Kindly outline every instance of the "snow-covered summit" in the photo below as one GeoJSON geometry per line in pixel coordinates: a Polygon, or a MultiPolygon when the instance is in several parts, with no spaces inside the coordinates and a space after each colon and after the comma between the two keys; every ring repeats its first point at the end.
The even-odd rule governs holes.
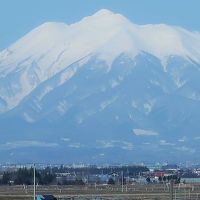
{"type": "Polygon", "coordinates": [[[84,58],[86,60],[93,56],[106,62],[109,71],[113,61],[121,54],[126,53],[133,59],[139,52],[143,51],[153,55],[160,59],[162,63],[166,63],[168,57],[174,55],[191,58],[200,64],[200,34],[196,32],[191,32],[181,28],[162,24],[156,25],[138,25],[132,23],[122,15],[114,13],[106,9],[102,9],[91,16],[86,17],[76,23],[69,25],[57,22],[47,22],[34,29],[0,53],[0,78],[5,79],[9,82],[9,89],[0,88],[0,97],[7,103],[9,108],[12,108],[16,105],[28,94],[40,84],[65,69],[69,68],[72,63],[76,63],[84,58]],[[17,74],[17,78],[13,79],[18,81],[19,88],[16,88],[12,82],[12,78],[6,79],[10,74],[17,74]]]}
{"type": "Polygon", "coordinates": [[[37,62],[43,75],[42,79],[48,78],[55,73],[79,59],[88,55],[98,53],[101,58],[105,58],[110,65],[117,55],[123,52],[129,53],[134,57],[139,51],[144,51],[154,55],[162,60],[171,55],[187,56],[197,61],[200,61],[200,34],[191,32],[181,28],[162,24],[158,25],[139,25],[133,24],[123,16],[119,14],[116,14],[106,9],[102,9],[91,16],[83,18],[81,21],[74,24],[68,25],[64,23],[52,22],[47,22],[36,28],[20,39],[15,43],[0,53],[1,69],[15,68],[22,61],[26,60],[30,62],[37,62]],[[45,72],[53,62],[54,66],[47,75],[45,72]]]}
{"type": "Polygon", "coordinates": [[[108,16],[113,15],[115,14],[111,11],[107,9],[102,9],[98,11],[92,16],[99,16],[97,17],[102,16],[100,17],[104,16],[108,16]]]}

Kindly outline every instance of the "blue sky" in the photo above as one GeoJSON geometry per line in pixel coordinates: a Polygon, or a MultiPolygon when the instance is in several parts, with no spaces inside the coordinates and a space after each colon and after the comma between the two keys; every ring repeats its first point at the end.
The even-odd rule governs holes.
{"type": "Polygon", "coordinates": [[[200,0],[0,0],[0,49],[3,49],[24,35],[35,27],[47,21],[58,21],[65,22],[69,24],[78,21],[85,16],[91,15],[100,9],[105,8],[122,14],[128,18],[133,22],[138,24],[157,23],[164,23],[174,25],[178,25],[193,31],[200,31],[200,14],[199,10],[200,6],[200,0]]]}

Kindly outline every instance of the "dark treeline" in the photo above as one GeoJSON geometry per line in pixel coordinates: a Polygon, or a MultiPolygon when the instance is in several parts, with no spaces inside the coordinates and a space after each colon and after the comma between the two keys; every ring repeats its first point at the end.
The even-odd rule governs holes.
{"type": "MultiPolygon", "coordinates": [[[[2,178],[0,182],[0,184],[10,184],[23,185],[21,184],[28,185],[32,185],[33,183],[33,168],[28,169],[26,168],[21,168],[14,172],[4,172],[2,178]]],[[[51,184],[55,179],[56,178],[54,173],[51,172],[50,168],[47,168],[43,170],[36,170],[36,181],[37,183],[42,185],[45,184],[51,184]]]]}
{"type": "MultiPolygon", "coordinates": [[[[136,176],[143,172],[146,172],[150,170],[146,167],[142,166],[138,166],[108,167],[100,167],[100,168],[95,166],[89,167],[76,168],[60,166],[61,167],[54,167],[52,168],[48,167],[44,169],[37,169],[36,172],[36,183],[41,185],[56,184],[56,176],[63,173],[75,174],[78,178],[77,180],[69,182],[71,184],[82,184],[83,182],[81,178],[80,177],[84,175],[104,175],[108,175],[113,173],[122,174],[120,173],[126,174],[130,176],[136,176]]],[[[23,185],[21,184],[28,185],[32,185],[33,183],[33,168],[21,168],[16,171],[12,172],[4,172],[0,181],[0,184],[10,184],[23,185]]]]}

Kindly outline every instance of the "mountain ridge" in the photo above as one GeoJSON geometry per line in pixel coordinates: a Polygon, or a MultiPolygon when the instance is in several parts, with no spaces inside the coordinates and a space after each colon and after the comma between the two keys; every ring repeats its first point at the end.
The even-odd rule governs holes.
{"type": "Polygon", "coordinates": [[[32,157],[39,160],[67,160],[62,152],[66,152],[70,161],[114,162],[122,160],[123,162],[135,160],[140,161],[153,158],[159,160],[165,159],[166,154],[170,154],[169,161],[185,159],[180,156],[183,152],[188,159],[196,159],[200,150],[198,146],[200,109],[200,70],[199,66],[200,60],[200,34],[177,27],[166,25],[139,25],[133,24],[122,15],[113,13],[107,10],[102,10],[93,15],[85,18],[71,26],[64,23],[46,23],[36,28],[8,48],[0,52],[0,121],[1,131],[0,156],[7,161],[14,157],[18,161],[32,157]],[[52,159],[47,156],[51,147],[52,159]],[[34,150],[28,151],[29,147],[34,150]]]}

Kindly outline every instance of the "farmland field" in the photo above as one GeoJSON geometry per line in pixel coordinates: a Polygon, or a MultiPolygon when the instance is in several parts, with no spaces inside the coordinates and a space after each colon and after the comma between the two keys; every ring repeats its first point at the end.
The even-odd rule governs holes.
{"type": "MultiPolygon", "coordinates": [[[[107,185],[101,185],[79,186],[37,186],[37,194],[52,194],[59,199],[72,199],[76,200],[81,199],[85,200],[96,199],[106,200],[111,199],[120,200],[124,199],[135,200],[166,200],[170,199],[170,189],[169,185],[163,184],[137,184],[133,185],[125,185],[122,189],[122,185],[113,185],[115,186],[107,185]]],[[[33,199],[33,186],[0,186],[0,200],[26,200],[33,199]]],[[[200,184],[182,184],[178,185],[175,185],[173,189],[173,199],[179,199],[196,200],[200,199],[200,184]]]]}

